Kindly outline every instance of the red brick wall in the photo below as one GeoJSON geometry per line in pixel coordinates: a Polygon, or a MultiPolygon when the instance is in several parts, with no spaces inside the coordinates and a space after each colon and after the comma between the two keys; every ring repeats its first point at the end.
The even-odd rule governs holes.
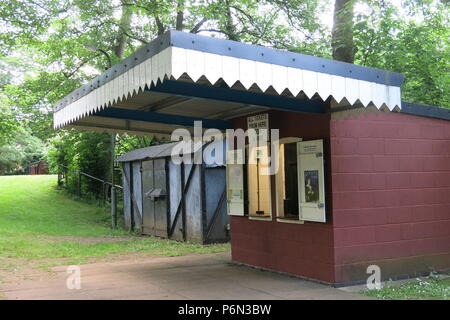
{"type": "MultiPolygon", "coordinates": [[[[231,221],[231,231],[232,259],[235,261],[265,268],[321,280],[327,282],[334,282],[333,232],[330,213],[327,217],[327,223],[306,222],[302,225],[276,222],[275,185],[275,181],[273,177],[272,182],[272,221],[259,221],[251,220],[247,217],[240,217],[232,216],[231,221]]],[[[302,137],[306,139],[325,139],[326,163],[330,162],[329,142],[330,118],[326,115],[315,115],[285,112],[269,111],[269,117],[270,127],[280,129],[280,137],[302,137]]],[[[234,119],[235,128],[241,128],[246,129],[246,117],[234,119]]],[[[331,187],[328,183],[327,196],[327,203],[331,204],[331,187]]],[[[331,175],[328,170],[327,175],[331,175]]]]}
{"type": "Polygon", "coordinates": [[[432,269],[443,269],[450,268],[450,121],[393,113],[382,112],[376,114],[362,115],[356,118],[331,120],[331,153],[334,235],[336,272],[335,277],[336,283],[367,279],[366,269],[369,264],[379,264],[383,278],[412,274],[416,272],[426,272],[432,269]]]}

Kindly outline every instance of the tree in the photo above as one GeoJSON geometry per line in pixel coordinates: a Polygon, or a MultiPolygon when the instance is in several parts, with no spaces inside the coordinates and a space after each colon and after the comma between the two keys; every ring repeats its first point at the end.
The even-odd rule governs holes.
{"type": "Polygon", "coordinates": [[[1,146],[11,141],[14,136],[14,132],[19,124],[16,120],[16,114],[13,109],[9,108],[7,101],[8,101],[7,96],[3,91],[5,86],[12,81],[13,77],[13,71],[16,66],[17,68],[17,61],[14,59],[1,58],[0,61],[0,146],[1,146]]]}
{"type": "Polygon", "coordinates": [[[335,0],[334,15],[333,15],[332,44],[332,53],[333,59],[350,63],[354,63],[355,47],[353,39],[353,14],[354,0],[335,0]]]}
{"type": "Polygon", "coordinates": [[[402,7],[397,7],[387,2],[369,1],[366,6],[366,12],[357,15],[354,30],[355,43],[358,48],[354,62],[367,66],[384,69],[401,73],[405,75],[405,79],[402,89],[402,98],[407,101],[450,108],[450,72],[449,68],[450,54],[449,43],[450,39],[449,18],[450,14],[449,5],[439,1],[423,0],[403,1],[402,7]]]}
{"type": "Polygon", "coordinates": [[[14,136],[14,133],[18,126],[18,124],[14,116],[14,115],[7,107],[0,104],[0,146],[1,146],[11,141],[14,136]]]}
{"type": "MultiPolygon", "coordinates": [[[[318,26],[313,9],[319,0],[265,0],[261,1],[251,0],[238,1],[234,0],[174,0],[170,1],[154,0],[122,0],[115,2],[104,0],[35,0],[31,2],[20,0],[0,4],[0,20],[5,27],[1,32],[0,44],[4,44],[4,54],[12,53],[22,57],[31,57],[31,72],[19,83],[7,83],[2,90],[7,98],[8,106],[16,110],[21,124],[31,129],[33,134],[44,140],[49,139],[56,134],[52,127],[52,105],[57,101],[108,67],[109,63],[104,53],[115,63],[121,60],[143,45],[169,29],[195,33],[209,33],[219,37],[282,48],[297,48],[298,43],[284,23],[278,23],[281,15],[289,16],[292,22],[301,15],[302,22],[296,21],[296,31],[302,30],[304,34],[314,33],[318,26]],[[21,16],[26,18],[23,22],[21,16]]],[[[73,143],[84,143],[85,135],[79,134],[61,135],[61,139],[68,139],[73,143]]],[[[120,140],[129,145],[135,145],[134,138],[125,137],[120,140]]],[[[99,155],[97,161],[107,168],[103,158],[99,155]]],[[[105,145],[105,150],[109,150],[109,146],[105,145]]]]}

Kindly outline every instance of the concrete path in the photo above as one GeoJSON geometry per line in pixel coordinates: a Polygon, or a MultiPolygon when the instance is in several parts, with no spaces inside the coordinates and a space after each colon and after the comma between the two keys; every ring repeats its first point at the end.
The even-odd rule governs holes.
{"type": "Polygon", "coordinates": [[[51,269],[56,273],[51,278],[40,280],[29,280],[1,285],[0,290],[7,299],[160,299],[302,299],[369,299],[365,296],[337,289],[310,281],[230,263],[229,253],[191,255],[176,257],[149,257],[131,260],[80,265],[81,275],[81,289],[67,289],[66,282],[69,275],[66,267],[56,267],[51,269]]]}

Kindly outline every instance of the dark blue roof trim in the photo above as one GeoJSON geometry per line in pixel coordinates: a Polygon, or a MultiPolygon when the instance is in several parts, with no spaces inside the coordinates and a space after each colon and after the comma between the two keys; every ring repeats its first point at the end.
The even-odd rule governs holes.
{"type": "Polygon", "coordinates": [[[237,42],[171,30],[160,36],[141,48],[131,55],[98,76],[85,85],[77,89],[65,97],[55,104],[55,110],[59,110],[86,95],[90,92],[117,77],[123,73],[170,46],[196,50],[211,53],[252,60],[324,73],[388,85],[400,87],[403,81],[404,76],[398,73],[360,66],[342,62],[285,51],[237,42]]]}
{"type": "Polygon", "coordinates": [[[414,115],[419,116],[429,117],[447,120],[450,120],[450,109],[446,108],[440,108],[440,107],[424,105],[406,102],[402,101],[402,107],[400,112],[402,113],[414,115]]]}
{"type": "Polygon", "coordinates": [[[96,112],[94,116],[122,119],[146,122],[153,122],[174,125],[187,126],[194,127],[194,121],[202,121],[202,126],[205,128],[215,128],[222,130],[232,128],[232,124],[231,121],[207,119],[200,118],[166,114],[154,112],[142,111],[118,108],[114,108],[110,107],[96,112]]]}
{"type": "Polygon", "coordinates": [[[240,90],[216,87],[179,81],[166,80],[162,83],[158,82],[156,86],[152,85],[149,91],[152,91],[181,96],[195,98],[201,98],[211,100],[232,102],[260,106],[289,111],[293,111],[311,113],[325,113],[326,105],[322,102],[307,99],[303,100],[281,96],[271,95],[240,90]]]}

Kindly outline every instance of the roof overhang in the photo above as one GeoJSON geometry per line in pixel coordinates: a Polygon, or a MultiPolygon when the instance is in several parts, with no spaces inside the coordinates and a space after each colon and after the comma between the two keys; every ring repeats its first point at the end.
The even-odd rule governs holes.
{"type": "Polygon", "coordinates": [[[195,120],[201,120],[204,128],[225,129],[232,126],[228,120],[234,117],[270,109],[277,109],[302,112],[323,113],[327,112],[324,102],[331,97],[331,107],[356,106],[400,111],[401,106],[400,89],[404,76],[397,73],[279,50],[175,31],[168,31],[121,62],[106,71],[55,104],[54,121],[55,129],[66,126],[138,134],[152,134],[169,135],[174,128],[192,126],[195,120]]]}

